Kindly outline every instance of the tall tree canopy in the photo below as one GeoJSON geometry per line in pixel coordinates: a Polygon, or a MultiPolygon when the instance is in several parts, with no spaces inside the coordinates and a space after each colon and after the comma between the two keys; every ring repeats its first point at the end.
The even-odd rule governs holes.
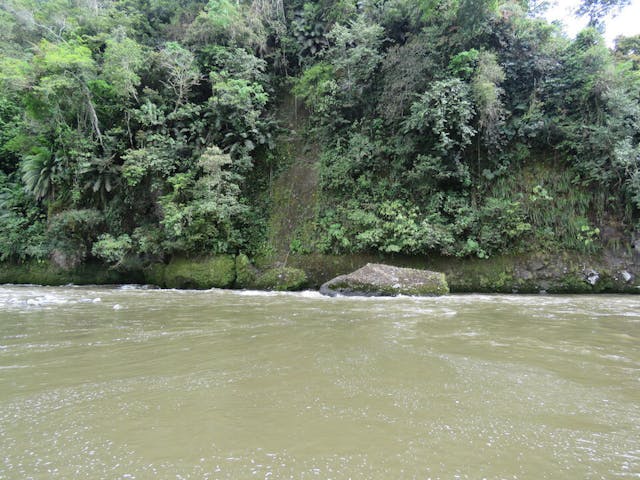
{"type": "Polygon", "coordinates": [[[576,13],[579,15],[585,15],[589,16],[591,26],[594,26],[601,22],[604,17],[609,13],[618,11],[631,3],[631,0],[581,0],[580,6],[578,8],[576,13]]]}

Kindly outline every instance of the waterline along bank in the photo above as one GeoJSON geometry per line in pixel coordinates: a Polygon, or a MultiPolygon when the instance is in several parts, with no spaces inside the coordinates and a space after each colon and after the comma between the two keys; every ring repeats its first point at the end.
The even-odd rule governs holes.
{"type": "Polygon", "coordinates": [[[470,259],[367,255],[288,255],[284,261],[259,259],[254,264],[245,255],[223,255],[210,257],[188,258],[176,257],[166,264],[158,263],[136,270],[121,271],[102,264],[84,264],[74,269],[65,270],[45,261],[16,264],[0,264],[0,283],[52,285],[80,284],[152,284],[160,287],[193,289],[224,288],[246,288],[264,290],[288,290],[317,289],[323,283],[339,275],[349,273],[369,263],[378,263],[445,272],[451,292],[508,293],[640,293],[640,260],[635,251],[620,252],[606,252],[600,255],[554,254],[533,254],[514,256],[498,256],[487,259],[470,259]]]}

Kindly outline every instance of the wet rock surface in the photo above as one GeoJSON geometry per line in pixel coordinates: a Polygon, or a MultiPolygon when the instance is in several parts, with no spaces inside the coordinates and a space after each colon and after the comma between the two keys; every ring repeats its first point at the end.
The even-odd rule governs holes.
{"type": "Polygon", "coordinates": [[[396,267],[388,265],[369,263],[363,267],[349,274],[339,276],[323,284],[320,289],[320,293],[331,296],[341,295],[350,296],[386,296],[405,295],[426,296],[441,295],[449,293],[449,288],[443,273],[417,269],[396,267]]]}

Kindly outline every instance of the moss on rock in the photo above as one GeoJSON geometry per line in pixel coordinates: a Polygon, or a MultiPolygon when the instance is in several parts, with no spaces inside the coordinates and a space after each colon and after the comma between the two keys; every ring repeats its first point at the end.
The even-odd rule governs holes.
{"type": "Polygon", "coordinates": [[[0,283],[27,284],[32,284],[53,286],[71,284],[81,285],[102,284],[143,283],[143,274],[138,271],[121,272],[109,268],[105,265],[97,263],[87,263],[68,270],[60,268],[48,261],[33,261],[19,264],[5,263],[0,265],[0,283]]]}
{"type": "Polygon", "coordinates": [[[246,254],[239,254],[235,259],[235,269],[236,271],[235,286],[239,288],[246,288],[250,286],[255,283],[256,275],[256,269],[252,266],[250,261],[246,254]]]}
{"type": "Polygon", "coordinates": [[[283,291],[295,291],[303,289],[307,283],[307,277],[305,272],[301,269],[290,267],[275,267],[267,270],[258,276],[252,286],[259,289],[283,291]]]}
{"type": "Polygon", "coordinates": [[[436,256],[375,256],[362,254],[338,256],[316,254],[308,255],[291,255],[289,263],[305,270],[309,278],[309,286],[318,287],[332,278],[352,272],[368,263],[382,263],[401,267],[444,272],[450,289],[453,293],[540,293],[640,293],[640,256],[623,252],[611,252],[603,256],[583,255],[568,252],[552,253],[538,252],[532,254],[497,256],[488,259],[470,258],[456,258],[436,256]],[[598,273],[597,281],[591,284],[588,277],[591,270],[598,273]]]}
{"type": "Polygon", "coordinates": [[[206,289],[213,288],[228,288],[233,285],[236,277],[236,264],[234,256],[228,255],[219,255],[217,256],[198,258],[173,258],[169,264],[165,266],[162,272],[162,282],[160,286],[171,288],[206,289]]]}
{"type": "MultiPolygon", "coordinates": [[[[532,293],[640,293],[640,255],[635,253],[612,252],[601,255],[580,255],[566,252],[553,254],[539,252],[534,254],[514,256],[498,256],[487,259],[434,257],[420,257],[357,255],[332,256],[319,254],[291,255],[288,259],[289,268],[273,268],[273,259],[254,259],[255,265],[260,266],[261,275],[246,255],[191,258],[174,258],[169,265],[158,263],[125,271],[115,270],[101,263],[86,263],[69,270],[60,269],[48,261],[38,261],[0,264],[0,283],[54,285],[77,284],[96,284],[147,283],[169,288],[253,288],[271,290],[299,290],[303,288],[316,288],[331,279],[358,269],[368,263],[383,263],[400,267],[443,272],[451,292],[532,293]]],[[[423,294],[417,291],[406,294],[423,294]]]]}
{"type": "Polygon", "coordinates": [[[164,278],[164,273],[166,266],[164,263],[154,263],[144,268],[143,273],[144,273],[145,283],[161,287],[165,285],[164,278]]]}
{"type": "Polygon", "coordinates": [[[313,288],[318,288],[327,281],[335,277],[352,272],[362,267],[368,263],[374,263],[382,261],[379,256],[361,254],[339,255],[333,255],[315,253],[311,254],[293,254],[288,257],[288,264],[293,267],[300,268],[306,272],[308,280],[308,287],[313,288]]]}
{"type": "Polygon", "coordinates": [[[408,268],[403,268],[387,265],[370,263],[350,274],[339,276],[323,284],[320,290],[322,294],[333,296],[338,294],[343,295],[389,296],[401,295],[422,296],[444,295],[449,293],[449,288],[444,273],[408,268]]]}

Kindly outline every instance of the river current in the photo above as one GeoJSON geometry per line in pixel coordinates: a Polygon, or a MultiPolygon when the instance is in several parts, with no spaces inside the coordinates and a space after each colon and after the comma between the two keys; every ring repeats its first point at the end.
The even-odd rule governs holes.
{"type": "Polygon", "coordinates": [[[0,479],[478,479],[640,479],[640,296],[533,296],[457,295],[435,298],[324,298],[313,292],[295,294],[234,291],[180,291],[137,288],[0,286],[0,479]]]}

